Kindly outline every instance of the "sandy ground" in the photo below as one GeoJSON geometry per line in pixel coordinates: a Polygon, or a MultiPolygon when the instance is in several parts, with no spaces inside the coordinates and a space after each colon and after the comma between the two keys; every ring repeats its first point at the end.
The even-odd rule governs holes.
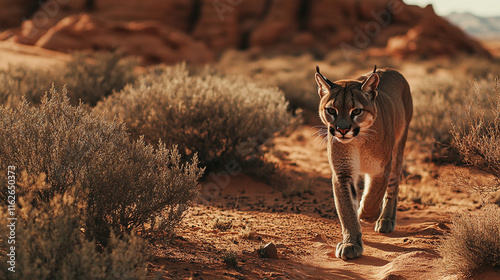
{"type": "MultiPolygon", "coordinates": [[[[344,261],[335,257],[335,246],[341,239],[341,229],[334,208],[325,144],[313,134],[318,128],[303,126],[287,137],[275,139],[277,153],[280,157],[282,169],[295,179],[288,186],[268,185],[257,181],[245,175],[229,177],[218,174],[204,184],[203,194],[213,197],[210,201],[201,200],[189,212],[172,243],[166,246],[156,248],[155,257],[151,264],[154,272],[166,279],[458,279],[451,276],[444,276],[441,269],[445,264],[441,263],[436,248],[442,238],[450,229],[450,218],[452,214],[464,210],[472,210],[480,206],[478,200],[463,193],[457,193],[440,185],[438,177],[446,178],[450,167],[437,166],[423,161],[421,153],[413,152],[411,142],[408,148],[405,175],[400,197],[407,197],[398,204],[397,223],[395,232],[388,234],[374,233],[373,224],[362,224],[365,252],[359,259],[344,261]],[[425,203],[420,199],[410,198],[412,193],[418,193],[422,189],[435,190],[439,195],[439,202],[425,203]],[[259,258],[258,250],[270,242],[276,245],[279,259],[259,258]],[[217,181],[222,188],[216,195],[209,193],[210,185],[217,181]],[[224,262],[229,253],[234,253],[237,264],[229,265],[224,262]]],[[[500,274],[492,271],[491,275],[481,275],[476,279],[500,279],[500,274]]]]}

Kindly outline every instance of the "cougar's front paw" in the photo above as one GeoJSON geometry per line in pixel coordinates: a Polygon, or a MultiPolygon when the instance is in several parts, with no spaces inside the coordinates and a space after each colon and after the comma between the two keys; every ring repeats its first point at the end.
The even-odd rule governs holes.
{"type": "Polygon", "coordinates": [[[381,218],[376,222],[375,227],[375,231],[381,233],[390,233],[394,231],[395,227],[395,220],[391,219],[383,218],[381,218]]]}
{"type": "Polygon", "coordinates": [[[344,260],[356,258],[360,256],[363,252],[363,247],[362,243],[357,244],[341,242],[337,244],[336,253],[336,257],[340,258],[344,260]]]}

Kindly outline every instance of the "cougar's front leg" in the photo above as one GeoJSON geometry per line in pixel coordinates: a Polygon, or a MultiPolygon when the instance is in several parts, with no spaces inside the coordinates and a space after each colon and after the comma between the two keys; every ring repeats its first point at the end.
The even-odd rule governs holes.
{"type": "Polygon", "coordinates": [[[359,257],[363,253],[363,249],[361,227],[357,215],[357,204],[359,192],[356,186],[355,178],[357,179],[358,174],[352,174],[352,170],[335,172],[333,179],[333,187],[336,209],[339,216],[342,228],[343,241],[337,244],[336,253],[336,257],[341,258],[345,260],[359,257]]]}

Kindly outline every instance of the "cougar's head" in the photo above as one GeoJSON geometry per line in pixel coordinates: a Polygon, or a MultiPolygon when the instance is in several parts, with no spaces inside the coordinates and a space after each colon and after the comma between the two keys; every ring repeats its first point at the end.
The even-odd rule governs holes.
{"type": "Polygon", "coordinates": [[[319,114],[322,121],[328,128],[328,133],[341,143],[346,144],[367,132],[374,122],[377,115],[375,100],[378,94],[377,87],[380,80],[378,74],[374,72],[363,82],[355,80],[343,80],[332,82],[320,74],[318,66],[316,68],[317,72],[314,76],[318,86],[318,93],[320,96],[319,114]]]}

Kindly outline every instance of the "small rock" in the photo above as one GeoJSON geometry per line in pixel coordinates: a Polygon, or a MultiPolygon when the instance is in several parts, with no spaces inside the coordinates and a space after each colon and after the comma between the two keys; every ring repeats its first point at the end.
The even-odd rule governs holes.
{"type": "Polygon", "coordinates": [[[277,259],[278,259],[278,255],[276,245],[273,243],[271,242],[267,244],[262,248],[262,257],[266,258],[277,259]]]}
{"type": "Polygon", "coordinates": [[[320,234],[316,234],[316,236],[315,237],[311,239],[311,241],[323,243],[327,243],[326,242],[325,237],[320,234]]]}
{"type": "Polygon", "coordinates": [[[422,202],[420,197],[414,197],[410,199],[412,200],[412,202],[419,204],[423,203],[422,202]]]}

